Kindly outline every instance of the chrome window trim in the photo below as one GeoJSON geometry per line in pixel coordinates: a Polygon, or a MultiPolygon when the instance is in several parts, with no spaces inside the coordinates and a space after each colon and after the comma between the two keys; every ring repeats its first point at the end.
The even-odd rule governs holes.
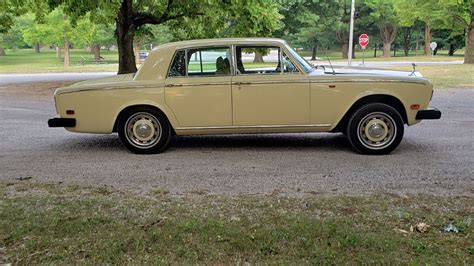
{"type": "MultiPolygon", "coordinates": [[[[232,73],[232,62],[230,62],[231,69],[230,74],[231,75],[197,75],[189,76],[188,73],[188,50],[202,49],[210,48],[208,49],[219,48],[229,49],[229,51],[232,55],[232,51],[231,49],[232,45],[217,45],[219,46],[211,45],[212,46],[207,45],[203,45],[201,46],[195,46],[186,48],[178,49],[175,52],[172,58],[168,67],[168,71],[166,77],[166,79],[184,78],[205,77],[229,77],[233,76],[232,73]],[[185,76],[169,76],[169,74],[171,67],[178,52],[184,50],[185,52],[185,76]]],[[[231,58],[230,61],[232,61],[231,58]]]]}

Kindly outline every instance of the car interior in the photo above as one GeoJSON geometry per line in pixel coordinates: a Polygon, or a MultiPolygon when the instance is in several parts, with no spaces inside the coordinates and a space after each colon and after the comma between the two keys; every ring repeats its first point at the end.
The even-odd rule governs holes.
{"type": "MultiPolygon", "coordinates": [[[[186,70],[188,76],[204,76],[227,75],[231,75],[231,66],[229,58],[230,54],[229,48],[204,48],[202,49],[191,49],[187,51],[187,61],[185,51],[178,51],[173,59],[173,63],[170,69],[169,76],[172,77],[186,76],[186,70]],[[186,67],[186,61],[188,64],[186,67]]],[[[283,63],[281,60],[281,51],[279,47],[249,46],[236,46],[236,74],[276,74],[281,73],[281,68],[283,65],[283,72],[299,72],[285,53],[283,55],[283,63]],[[262,61],[255,60],[258,53],[261,57],[262,61]]]]}

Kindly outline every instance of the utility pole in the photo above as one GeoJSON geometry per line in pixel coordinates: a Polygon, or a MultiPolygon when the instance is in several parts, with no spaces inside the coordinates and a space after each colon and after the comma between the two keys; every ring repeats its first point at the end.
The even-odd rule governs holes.
{"type": "Polygon", "coordinates": [[[353,48],[353,44],[354,26],[354,22],[355,4],[355,0],[352,0],[351,8],[350,27],[349,41],[348,54],[348,66],[351,67],[352,65],[353,48]]]}

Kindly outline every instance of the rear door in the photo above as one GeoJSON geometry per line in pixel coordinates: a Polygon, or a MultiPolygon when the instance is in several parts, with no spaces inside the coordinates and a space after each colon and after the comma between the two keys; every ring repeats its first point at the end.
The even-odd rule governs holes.
{"type": "Polygon", "coordinates": [[[230,47],[206,47],[194,49],[188,49],[177,51],[174,58],[165,82],[165,98],[166,102],[173,112],[177,119],[180,127],[223,127],[232,125],[232,96],[231,94],[230,47]]]}

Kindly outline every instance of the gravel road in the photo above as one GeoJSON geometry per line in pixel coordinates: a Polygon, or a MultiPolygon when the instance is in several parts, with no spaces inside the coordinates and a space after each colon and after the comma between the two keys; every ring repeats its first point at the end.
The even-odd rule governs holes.
{"type": "Polygon", "coordinates": [[[402,194],[420,193],[455,196],[459,195],[474,196],[474,90],[439,90],[435,92],[433,104],[443,110],[443,119],[435,121],[426,121],[412,127],[407,127],[404,139],[398,149],[390,155],[376,157],[359,155],[352,152],[346,139],[341,134],[289,134],[181,137],[172,139],[170,147],[165,153],[156,155],[135,155],[128,152],[121,144],[117,135],[95,135],[71,133],[59,128],[48,128],[46,121],[55,115],[55,111],[51,88],[61,83],[45,83],[6,85],[0,87],[0,182],[13,182],[21,177],[31,177],[30,181],[74,183],[91,186],[111,186],[115,188],[137,191],[161,190],[177,194],[198,193],[237,195],[278,193],[298,197],[317,194],[324,195],[360,195],[384,192],[402,194]]]}

